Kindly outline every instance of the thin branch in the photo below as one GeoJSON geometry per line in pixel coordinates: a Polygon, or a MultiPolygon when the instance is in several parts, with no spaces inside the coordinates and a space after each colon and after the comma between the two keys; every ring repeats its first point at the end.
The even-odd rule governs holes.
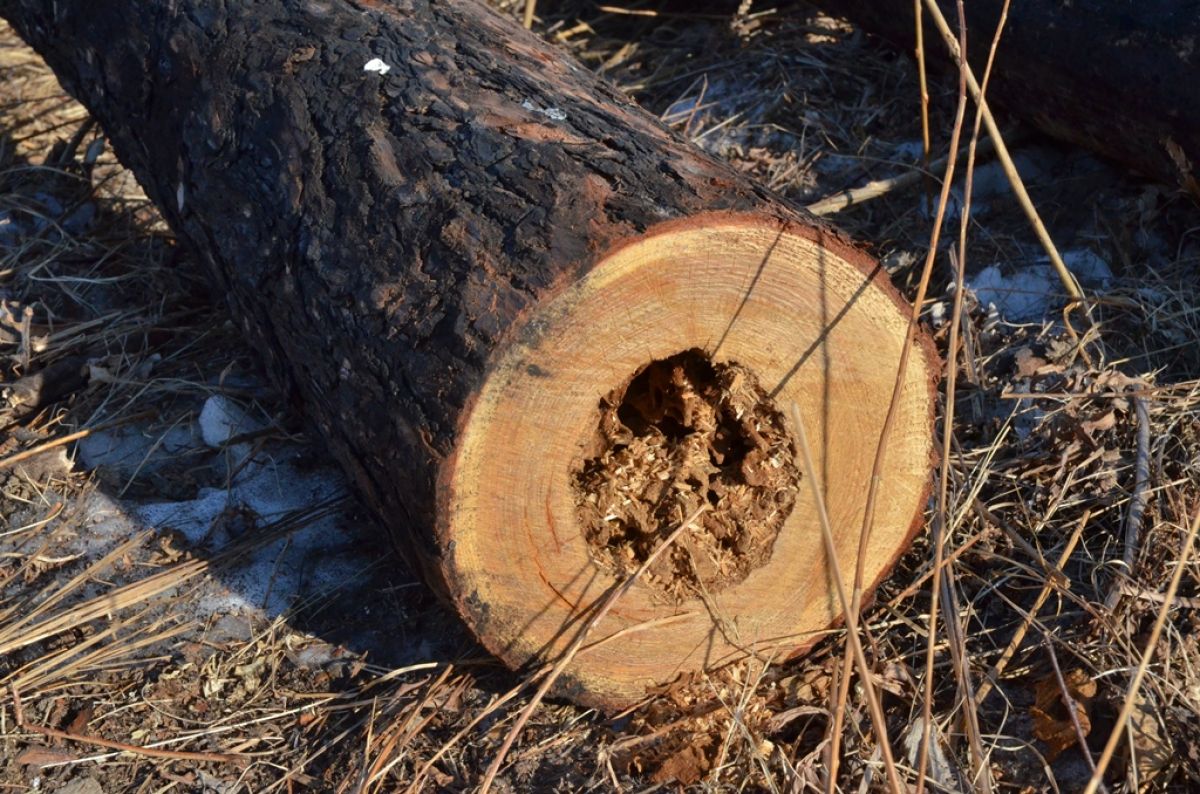
{"type": "MultiPolygon", "coordinates": [[[[997,156],[1022,208],[1031,224],[1037,237],[1068,294],[1074,300],[1083,301],[1085,296],[1063,261],[1030,197],[1018,172],[980,87],[968,65],[965,76],[973,98],[982,113],[990,137],[995,144],[997,156]]],[[[938,5],[936,0],[924,0],[924,4],[938,28],[952,55],[961,60],[957,41],[938,5]]]]}
{"type": "Polygon", "coordinates": [[[1111,585],[1111,589],[1105,602],[1105,607],[1110,611],[1115,609],[1123,592],[1123,578],[1131,576],[1137,558],[1140,530],[1148,499],[1150,475],[1150,421],[1147,401],[1141,396],[1133,397],[1138,425],[1136,438],[1137,444],[1134,488],[1125,524],[1125,531],[1123,557],[1123,570],[1119,572],[1111,585]]]}
{"type": "Polygon", "coordinates": [[[155,410],[147,410],[119,419],[75,432],[52,440],[12,455],[0,460],[0,470],[10,467],[18,463],[51,450],[100,432],[157,415],[155,410]]]}
{"type": "MultiPolygon", "coordinates": [[[[1077,702],[1071,694],[1064,678],[1051,639],[1047,635],[1043,640],[1043,644],[1050,659],[1065,706],[1074,729],[1080,750],[1092,772],[1096,772],[1096,766],[1086,742],[1086,735],[1079,720],[1077,711],[1079,707],[1077,702]]],[[[1104,794],[1108,794],[1102,783],[1099,790],[1104,794]]]]}
{"type": "MultiPolygon", "coordinates": [[[[853,206],[881,197],[916,184],[924,178],[928,179],[933,173],[946,167],[949,157],[944,156],[929,164],[927,158],[924,168],[915,168],[899,175],[883,179],[870,181],[858,187],[839,192],[807,205],[805,209],[811,213],[820,216],[831,215],[853,206]]],[[[990,153],[995,149],[986,137],[979,144],[979,154],[990,153]]],[[[958,152],[959,158],[966,155],[966,148],[958,152]]]]}
{"type": "MultiPolygon", "coordinates": [[[[887,446],[887,442],[897,417],[911,351],[914,345],[922,309],[928,290],[954,174],[967,103],[965,90],[960,90],[950,143],[948,159],[930,240],[909,323],[901,351],[892,393],[875,451],[859,537],[855,569],[854,588],[849,610],[846,614],[846,629],[849,634],[857,633],[865,570],[865,559],[874,522],[879,486],[883,479],[887,446]]],[[[848,697],[851,660],[848,655],[842,665],[842,677],[835,714],[843,713],[848,697]]],[[[923,778],[918,774],[918,786],[923,778]]]]}
{"type": "MultiPolygon", "coordinates": [[[[999,658],[985,676],[977,695],[977,703],[980,707],[998,683],[1006,667],[1019,648],[1042,606],[1056,587],[1054,577],[1047,577],[1042,589],[1032,606],[999,658]]],[[[1091,510],[1085,510],[1073,533],[1067,541],[1057,564],[1057,574],[1063,576],[1062,572],[1090,518],[1091,510]]]]}
{"type": "MultiPolygon", "coordinates": [[[[793,402],[792,411],[796,437],[804,467],[804,474],[809,483],[816,506],[823,542],[840,608],[848,615],[850,605],[846,596],[844,582],[817,468],[813,464],[799,405],[793,402]]],[[[861,640],[856,631],[847,626],[848,642],[859,670],[879,748],[882,755],[889,784],[893,792],[903,792],[907,789],[899,778],[887,733],[886,722],[874,683],[872,670],[867,663],[861,640]]]]}
{"type": "Polygon", "coordinates": [[[1111,761],[1135,706],[1139,689],[1148,669],[1167,618],[1174,604],[1174,599],[1191,554],[1192,546],[1200,526],[1200,508],[1198,508],[1192,521],[1164,599],[1144,648],[1139,664],[1131,682],[1120,713],[1091,778],[1085,788],[1083,794],[1094,794],[1102,783],[1104,774],[1111,761]]]}
{"type": "Polygon", "coordinates": [[[601,621],[621,597],[628,592],[640,577],[683,532],[692,527],[694,523],[710,506],[706,503],[695,511],[660,543],[634,573],[610,590],[593,615],[581,628],[569,646],[539,686],[528,704],[523,708],[496,755],[486,771],[479,790],[479,794],[487,794],[509,751],[531,716],[566,667],[580,650],[589,634],[601,621]]]}
{"type": "Polygon", "coordinates": [[[231,763],[245,762],[250,757],[242,754],[162,750],[128,744],[117,741],[55,729],[29,722],[25,716],[21,699],[17,688],[14,683],[11,687],[15,720],[20,729],[51,738],[92,745],[148,757],[172,760],[231,763]]]}
{"type": "Polygon", "coordinates": [[[918,82],[920,97],[920,114],[922,133],[922,161],[926,175],[926,192],[925,201],[922,206],[926,209],[934,193],[932,181],[928,176],[936,166],[930,166],[930,156],[932,151],[929,116],[929,96],[924,45],[922,0],[913,0],[915,32],[915,56],[918,68],[918,82]]]}

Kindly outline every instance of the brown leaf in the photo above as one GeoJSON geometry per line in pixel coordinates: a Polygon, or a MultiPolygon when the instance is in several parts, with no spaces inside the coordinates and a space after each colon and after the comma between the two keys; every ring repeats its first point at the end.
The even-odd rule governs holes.
{"type": "Polygon", "coordinates": [[[700,781],[710,768],[711,762],[706,752],[712,740],[708,740],[687,744],[665,759],[651,776],[652,782],[662,784],[676,781],[685,786],[692,785],[700,781]]]}
{"type": "Polygon", "coordinates": [[[1090,439],[1094,439],[1095,433],[1101,431],[1105,431],[1113,428],[1116,423],[1116,414],[1114,410],[1110,410],[1093,419],[1081,422],[1081,429],[1090,439]]]}
{"type": "MultiPolygon", "coordinates": [[[[1015,359],[1018,377],[1027,378],[1043,373],[1049,362],[1045,358],[1038,356],[1028,347],[1023,347],[1015,352],[1015,359]]],[[[1061,370],[1060,366],[1050,368],[1061,370]]]]}
{"type": "Polygon", "coordinates": [[[39,767],[51,764],[62,763],[77,760],[79,756],[64,750],[37,745],[31,745],[19,754],[16,759],[17,766],[30,765],[39,767]]]}
{"type": "MultiPolygon", "coordinates": [[[[1052,761],[1065,750],[1078,743],[1078,735],[1057,677],[1053,673],[1035,684],[1035,704],[1029,709],[1034,722],[1033,735],[1048,745],[1047,760],[1052,761]]],[[[1067,691],[1074,702],[1071,706],[1084,738],[1090,733],[1091,725],[1088,709],[1089,701],[1096,696],[1098,686],[1083,669],[1074,669],[1063,675],[1067,691]]]]}
{"type": "Polygon", "coordinates": [[[1138,787],[1139,792],[1147,790],[1156,777],[1168,767],[1172,759],[1172,748],[1169,738],[1162,735],[1157,711],[1152,700],[1139,692],[1135,701],[1133,711],[1130,717],[1130,729],[1135,756],[1138,787]]]}
{"type": "Polygon", "coordinates": [[[1168,154],[1177,170],[1180,185],[1192,195],[1194,199],[1200,200],[1200,184],[1195,177],[1192,164],[1181,146],[1168,136],[1163,142],[1168,154]]]}
{"type": "Polygon", "coordinates": [[[79,734],[84,733],[88,724],[92,718],[94,712],[94,708],[91,704],[87,704],[77,712],[71,721],[66,727],[66,731],[70,733],[79,734]]]}

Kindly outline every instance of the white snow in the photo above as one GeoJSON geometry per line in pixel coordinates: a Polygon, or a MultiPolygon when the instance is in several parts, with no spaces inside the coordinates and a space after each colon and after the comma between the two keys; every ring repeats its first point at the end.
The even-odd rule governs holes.
{"type": "Polygon", "coordinates": [[[998,265],[990,265],[978,273],[971,281],[970,285],[982,305],[995,307],[1003,318],[1011,322],[1027,322],[1040,320],[1048,313],[1056,286],[1061,289],[1050,267],[1034,265],[1024,267],[1006,276],[998,265]]]}
{"type": "MultiPolygon", "coordinates": [[[[185,458],[189,468],[210,471],[208,482],[233,477],[228,482],[201,487],[189,498],[170,501],[146,501],[96,490],[87,494],[84,510],[89,522],[76,543],[78,550],[96,556],[142,529],[179,533],[186,545],[209,557],[270,528],[288,514],[330,502],[346,494],[344,478],[332,465],[302,465],[297,446],[274,440],[250,459],[251,444],[226,445],[231,438],[266,425],[252,417],[235,401],[221,394],[207,398],[197,420],[154,431],[132,425],[81,438],[76,459],[85,468],[103,467],[113,474],[117,490],[136,473],[142,476],[185,458]]],[[[303,599],[328,592],[355,581],[369,566],[356,554],[342,514],[336,513],[309,523],[280,540],[252,551],[204,582],[197,598],[179,608],[198,615],[241,613],[271,618],[283,613],[303,599]]]]}
{"type": "Polygon", "coordinates": [[[1102,290],[1110,288],[1113,280],[1113,274],[1108,262],[1092,251],[1087,249],[1062,251],[1061,255],[1064,263],[1070,271],[1083,285],[1102,290]]]}
{"type": "MultiPolygon", "coordinates": [[[[1010,322],[1032,322],[1042,320],[1052,309],[1063,304],[1064,289],[1048,258],[1042,257],[1026,265],[1004,270],[997,264],[989,265],[972,278],[969,285],[983,306],[994,306],[1002,318],[1010,322]]],[[[1063,251],[1061,255],[1064,263],[1082,286],[1101,291],[1108,288],[1112,281],[1112,272],[1107,262],[1089,249],[1063,251]]]]}
{"type": "MultiPolygon", "coordinates": [[[[331,469],[301,470],[287,460],[261,456],[247,464],[227,488],[203,487],[193,500],[149,503],[133,506],[131,513],[140,523],[158,530],[177,530],[193,545],[213,554],[262,530],[292,511],[311,507],[343,495],[345,487],[340,475],[331,469]]],[[[226,611],[237,609],[262,610],[269,615],[281,614],[302,594],[324,592],[353,579],[361,570],[338,557],[337,550],[350,542],[334,516],[313,522],[284,539],[257,550],[222,577],[223,588],[203,597],[202,609],[226,611]]]]}
{"type": "Polygon", "coordinates": [[[919,140],[916,140],[899,143],[893,149],[892,154],[892,158],[907,163],[915,163],[921,159],[924,150],[923,143],[919,140]]]}
{"type": "Polygon", "coordinates": [[[81,464],[88,469],[104,466],[129,473],[139,466],[152,469],[161,464],[166,457],[177,455],[193,447],[195,442],[193,429],[188,425],[171,427],[163,433],[149,433],[133,427],[116,428],[107,432],[94,434],[80,440],[77,449],[81,464]]]}
{"type": "Polygon", "coordinates": [[[204,444],[217,449],[234,437],[262,429],[266,425],[254,419],[235,402],[224,395],[213,395],[206,400],[199,418],[199,425],[204,444]]]}

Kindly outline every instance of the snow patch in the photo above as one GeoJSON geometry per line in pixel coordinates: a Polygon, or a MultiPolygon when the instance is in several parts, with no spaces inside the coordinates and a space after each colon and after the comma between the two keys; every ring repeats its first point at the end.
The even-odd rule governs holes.
{"type": "Polygon", "coordinates": [[[152,470],[172,457],[191,449],[195,442],[193,430],[190,426],[175,426],[160,434],[151,434],[135,428],[119,428],[85,437],[79,441],[77,448],[79,462],[87,469],[106,467],[129,472],[140,466],[145,470],[152,470]]]}
{"type": "Polygon", "coordinates": [[[207,399],[203,407],[198,421],[202,438],[205,444],[213,448],[219,448],[234,437],[262,429],[266,425],[251,417],[235,402],[222,395],[213,395],[207,399]]]}
{"type": "MultiPolygon", "coordinates": [[[[216,553],[275,522],[288,513],[335,499],[345,492],[344,481],[333,469],[302,470],[286,459],[272,459],[264,456],[249,463],[228,488],[201,488],[195,499],[135,505],[131,512],[143,524],[161,530],[174,529],[207,553],[216,553]]],[[[199,607],[202,611],[261,610],[272,616],[285,612],[302,594],[327,592],[354,579],[363,570],[338,554],[340,550],[351,542],[333,515],[312,523],[283,539],[255,551],[221,577],[223,586],[203,595],[199,607]]]]}
{"type": "Polygon", "coordinates": [[[1109,263],[1092,251],[1087,249],[1063,251],[1061,255],[1064,263],[1070,271],[1082,284],[1098,289],[1107,289],[1111,287],[1113,280],[1113,274],[1109,263]]]}
{"type": "MultiPolygon", "coordinates": [[[[1062,304],[1063,287],[1047,256],[1042,257],[1027,265],[1013,269],[1007,273],[997,264],[989,265],[972,278],[969,285],[983,306],[994,306],[1003,319],[1012,322],[1032,322],[1041,320],[1055,307],[1062,304]]],[[[1112,280],[1112,271],[1107,262],[1092,251],[1083,249],[1062,252],[1063,263],[1083,286],[1102,291],[1110,287],[1112,280]]]]}
{"type": "Polygon", "coordinates": [[[904,162],[911,163],[915,163],[922,159],[924,150],[923,143],[918,140],[914,141],[909,141],[898,144],[892,149],[892,158],[904,162]]]}
{"type": "Polygon", "coordinates": [[[1058,282],[1049,266],[1030,265],[1005,276],[998,265],[990,265],[978,273],[971,281],[970,285],[979,301],[983,306],[994,306],[1004,319],[1014,322],[1027,322],[1039,320],[1049,311],[1053,291],[1058,282]]]}

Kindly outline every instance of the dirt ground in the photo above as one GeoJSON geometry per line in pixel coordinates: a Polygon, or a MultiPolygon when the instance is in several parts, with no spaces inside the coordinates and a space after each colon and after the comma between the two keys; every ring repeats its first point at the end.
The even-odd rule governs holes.
{"type": "MultiPolygon", "coordinates": [[[[498,666],[391,554],[288,396],[272,391],[242,335],[81,107],[65,96],[43,63],[5,27],[0,31],[0,790],[59,792],[474,791],[531,691],[525,679],[498,666]]],[[[1200,791],[1200,550],[1188,548],[1188,528],[1200,502],[1200,208],[1175,186],[1151,184],[1000,117],[1019,168],[1054,240],[1088,296],[1092,314],[1070,304],[994,159],[980,154],[969,213],[961,337],[944,510],[930,504],[930,526],[945,528],[932,680],[925,676],[935,550],[927,530],[879,591],[861,626],[898,768],[913,776],[929,702],[931,791],[1080,791],[1129,701],[1131,713],[1105,779],[1108,791],[1200,791]]],[[[609,77],[676,130],[801,205],[922,167],[917,71],[909,59],[802,4],[753,5],[748,13],[692,13],[684,4],[619,7],[543,2],[534,29],[609,77]]],[[[833,719],[847,640],[836,631],[807,657],[784,664],[749,663],[671,686],[615,719],[556,702],[540,707],[505,761],[495,787],[502,791],[825,791],[833,729],[840,728],[840,791],[885,789],[884,766],[861,686],[851,686],[841,719],[833,719]]],[[[874,250],[904,292],[915,296],[941,173],[834,214],[833,220],[874,250]]],[[[924,315],[948,359],[958,232],[966,198],[956,177],[924,315]]],[[[930,84],[934,158],[946,153],[956,98],[954,76],[935,74],[930,84]]]]}

